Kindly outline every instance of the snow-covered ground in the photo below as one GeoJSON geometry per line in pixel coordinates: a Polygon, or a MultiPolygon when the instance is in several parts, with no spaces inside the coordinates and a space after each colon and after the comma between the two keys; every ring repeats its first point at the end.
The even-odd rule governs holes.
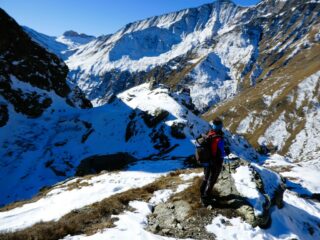
{"type": "Polygon", "coordinates": [[[319,222],[320,218],[320,203],[302,199],[298,197],[292,192],[287,190],[284,195],[284,207],[281,209],[272,209],[272,222],[270,228],[266,229],[262,229],[258,227],[253,228],[250,224],[246,223],[240,218],[235,218],[229,219],[221,215],[214,219],[211,224],[207,226],[207,231],[214,233],[217,237],[217,239],[226,240],[250,239],[261,240],[273,240],[280,239],[287,240],[291,239],[308,240],[315,240],[320,238],[319,222]],[[310,234],[311,231],[314,231],[313,235],[310,234]]]}
{"type": "MultiPolygon", "coordinates": [[[[107,173],[96,176],[89,179],[80,179],[76,178],[60,185],[51,190],[42,198],[34,202],[28,203],[20,207],[4,212],[0,212],[0,231],[12,231],[28,227],[38,222],[45,221],[57,220],[71,211],[104,199],[112,195],[126,191],[133,188],[141,187],[150,183],[172,170],[178,169],[182,167],[182,161],[159,161],[143,162],[133,165],[126,171],[111,173],[107,173]],[[72,184],[76,182],[81,187],[72,189],[72,184]],[[153,172],[148,171],[153,168],[153,172]]],[[[157,203],[162,197],[171,195],[157,193],[152,202],[157,203]]]]}
{"type": "Polygon", "coordinates": [[[315,193],[320,193],[320,177],[319,179],[320,164],[317,158],[314,158],[313,160],[301,162],[293,162],[291,158],[284,157],[276,154],[267,159],[264,163],[264,166],[274,169],[280,173],[284,177],[288,178],[289,182],[288,183],[289,187],[293,187],[295,191],[299,193],[309,195],[315,193]]]}
{"type": "MultiPolygon", "coordinates": [[[[25,228],[41,221],[57,220],[68,212],[130,189],[143,186],[150,183],[172,170],[182,168],[182,161],[171,161],[142,161],[132,166],[126,171],[111,173],[105,173],[82,180],[75,179],[59,184],[42,198],[35,202],[26,204],[21,207],[0,213],[0,231],[16,230],[25,228]],[[67,188],[75,182],[80,186],[73,189],[67,188]],[[151,168],[154,172],[149,172],[151,168]]],[[[262,229],[258,227],[253,227],[239,218],[229,219],[221,215],[214,218],[211,224],[206,227],[207,231],[214,234],[219,239],[283,239],[287,240],[295,238],[301,240],[309,239],[314,240],[319,239],[320,235],[319,227],[320,221],[320,203],[300,197],[295,189],[285,191],[284,198],[284,206],[281,210],[275,207],[271,209],[272,224],[268,229],[262,229]]],[[[84,235],[66,236],[63,240],[98,239],[127,239],[164,240],[177,239],[156,235],[145,230],[148,223],[147,216],[152,213],[153,206],[166,201],[174,194],[184,190],[190,185],[194,177],[202,176],[202,173],[192,173],[178,175],[184,182],[175,189],[163,189],[155,191],[149,202],[131,201],[128,205],[135,210],[128,210],[118,215],[112,216],[117,218],[114,227],[103,229],[92,235],[88,236],[84,235]]],[[[261,214],[262,198],[256,190],[253,180],[252,170],[246,166],[240,166],[232,176],[236,186],[241,195],[249,199],[257,214],[261,214]]],[[[256,164],[251,165],[262,178],[266,193],[272,192],[272,188],[278,184],[279,176],[273,172],[256,164]]],[[[287,163],[285,159],[275,155],[269,159],[269,163],[274,161],[274,165],[281,166],[287,163]]]]}
{"type": "MultiPolygon", "coordinates": [[[[148,224],[147,216],[152,213],[152,207],[157,204],[161,202],[166,202],[169,198],[174,192],[168,189],[160,190],[155,192],[153,197],[151,198],[149,202],[135,201],[130,202],[129,206],[135,209],[135,211],[126,211],[122,214],[116,216],[119,220],[115,222],[115,227],[113,228],[103,229],[99,232],[93,235],[89,236],[82,235],[74,236],[66,236],[63,240],[80,240],[91,239],[95,240],[112,239],[123,239],[146,240],[178,240],[177,238],[173,238],[160,236],[149,232],[144,229],[148,224]]],[[[176,193],[185,189],[188,185],[184,184],[179,186],[175,193],[176,193]]],[[[188,174],[190,179],[196,175],[188,174]]]]}

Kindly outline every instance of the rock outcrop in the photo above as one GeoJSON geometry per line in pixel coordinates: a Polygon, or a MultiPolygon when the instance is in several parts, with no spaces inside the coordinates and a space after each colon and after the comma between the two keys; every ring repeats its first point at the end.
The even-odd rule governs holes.
{"type": "Polygon", "coordinates": [[[284,182],[278,174],[255,164],[251,164],[243,160],[235,160],[229,164],[225,164],[213,191],[214,201],[207,207],[203,207],[199,202],[200,198],[199,193],[200,178],[194,181],[193,185],[184,191],[173,196],[167,202],[158,204],[154,208],[153,213],[149,216],[148,229],[154,233],[162,235],[181,238],[214,239],[214,237],[205,231],[205,227],[211,223],[212,219],[220,214],[229,217],[239,217],[239,216],[254,227],[268,228],[272,220],[270,213],[271,208],[275,206],[281,208],[283,204],[284,182]]]}
{"type": "Polygon", "coordinates": [[[84,108],[88,108],[92,107],[91,103],[85,98],[80,88],[71,89],[67,82],[68,66],[55,55],[49,52],[31,40],[31,39],[19,25],[4,11],[0,8],[0,33],[1,37],[0,42],[0,97],[2,107],[0,112],[1,126],[5,124],[4,120],[11,117],[4,110],[5,106],[12,105],[15,111],[31,117],[38,117],[48,108],[52,105],[56,98],[63,98],[69,105],[84,108]]]}

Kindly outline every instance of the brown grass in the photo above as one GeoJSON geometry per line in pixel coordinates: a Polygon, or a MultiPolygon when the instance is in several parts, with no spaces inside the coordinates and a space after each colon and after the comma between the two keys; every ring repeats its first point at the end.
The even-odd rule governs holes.
{"type": "Polygon", "coordinates": [[[197,62],[190,65],[186,65],[183,69],[178,71],[176,70],[171,74],[169,76],[164,82],[166,84],[170,87],[175,88],[181,81],[185,77],[204,59],[202,58],[197,61],[197,62]]]}
{"type": "Polygon", "coordinates": [[[180,170],[172,173],[160,178],[154,182],[143,187],[129,190],[125,192],[114,195],[101,201],[84,207],[80,209],[74,210],[55,222],[54,221],[38,223],[26,229],[15,232],[4,233],[0,234],[0,240],[27,240],[31,239],[44,240],[51,240],[60,239],[69,234],[72,235],[84,234],[91,235],[104,228],[113,227],[115,219],[110,216],[117,215],[129,209],[128,203],[133,200],[148,201],[152,196],[154,191],[161,189],[176,188],[182,181],[179,176],[181,174],[190,172],[190,170],[180,170]]]}

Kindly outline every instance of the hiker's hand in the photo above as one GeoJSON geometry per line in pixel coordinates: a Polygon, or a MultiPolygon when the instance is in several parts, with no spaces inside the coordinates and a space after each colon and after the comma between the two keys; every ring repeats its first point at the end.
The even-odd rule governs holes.
{"type": "Polygon", "coordinates": [[[225,148],[225,150],[226,156],[230,155],[231,151],[230,153],[230,149],[227,145],[225,148]]]}

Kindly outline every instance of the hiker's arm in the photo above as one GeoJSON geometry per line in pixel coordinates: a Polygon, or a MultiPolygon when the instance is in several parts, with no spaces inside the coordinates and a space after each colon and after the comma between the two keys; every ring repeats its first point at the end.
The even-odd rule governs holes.
{"type": "Polygon", "coordinates": [[[226,144],[224,148],[226,155],[227,157],[231,152],[230,151],[230,147],[227,145],[226,144]]]}
{"type": "Polygon", "coordinates": [[[226,154],[224,141],[222,138],[218,143],[218,147],[221,154],[221,158],[223,158],[227,156],[226,154]]]}
{"type": "Polygon", "coordinates": [[[229,142],[228,138],[223,138],[224,142],[224,148],[226,156],[230,155],[231,151],[230,150],[230,140],[229,142]]]}

